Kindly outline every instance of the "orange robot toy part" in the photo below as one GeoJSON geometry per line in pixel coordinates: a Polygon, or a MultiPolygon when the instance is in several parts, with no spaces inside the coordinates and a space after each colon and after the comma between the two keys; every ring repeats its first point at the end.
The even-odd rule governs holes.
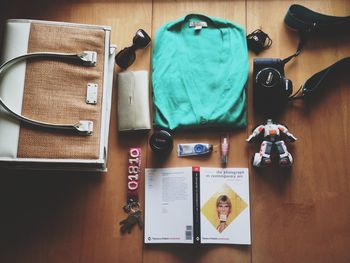
{"type": "Polygon", "coordinates": [[[275,123],[270,119],[268,119],[265,124],[257,126],[252,133],[246,140],[250,144],[253,140],[261,134],[263,134],[264,138],[261,144],[260,151],[253,156],[252,161],[253,166],[258,167],[264,167],[268,166],[272,164],[272,160],[271,155],[273,149],[277,149],[279,160],[279,165],[283,167],[288,167],[292,165],[293,161],[292,155],[288,151],[283,137],[285,137],[289,142],[293,142],[297,140],[295,136],[289,132],[286,126],[279,124],[275,123]]]}

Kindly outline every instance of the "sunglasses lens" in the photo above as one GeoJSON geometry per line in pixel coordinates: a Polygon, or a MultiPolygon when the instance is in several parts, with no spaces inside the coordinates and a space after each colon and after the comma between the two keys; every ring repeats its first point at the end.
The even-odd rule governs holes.
{"type": "Polygon", "coordinates": [[[144,48],[151,42],[151,38],[150,37],[143,29],[139,29],[136,33],[133,39],[133,44],[138,48],[144,48]]]}
{"type": "Polygon", "coordinates": [[[135,51],[129,48],[125,48],[122,50],[116,55],[115,60],[116,63],[120,68],[125,69],[131,65],[135,60],[135,51]]]}
{"type": "Polygon", "coordinates": [[[136,33],[133,39],[133,45],[130,47],[125,48],[118,53],[115,58],[116,63],[120,68],[125,69],[127,68],[135,61],[136,57],[135,50],[147,47],[151,41],[151,40],[150,36],[144,31],[145,30],[139,29],[136,33]]]}

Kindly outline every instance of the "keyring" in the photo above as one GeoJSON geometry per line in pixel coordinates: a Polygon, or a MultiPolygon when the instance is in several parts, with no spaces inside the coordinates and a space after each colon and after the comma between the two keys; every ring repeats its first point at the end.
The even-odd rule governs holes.
{"type": "Polygon", "coordinates": [[[133,214],[134,213],[140,210],[141,208],[141,206],[139,202],[134,202],[134,203],[130,205],[130,210],[133,214]]]}

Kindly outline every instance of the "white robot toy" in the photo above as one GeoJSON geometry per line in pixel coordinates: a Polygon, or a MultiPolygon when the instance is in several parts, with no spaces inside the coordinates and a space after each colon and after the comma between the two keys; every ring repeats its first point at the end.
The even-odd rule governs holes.
{"type": "Polygon", "coordinates": [[[272,163],[271,156],[271,151],[273,147],[276,147],[279,154],[279,162],[280,166],[285,167],[291,166],[293,162],[293,159],[291,155],[288,151],[285,143],[282,138],[282,134],[291,142],[298,140],[294,135],[289,132],[286,126],[279,124],[273,123],[271,119],[268,119],[265,125],[260,125],[254,129],[252,133],[246,140],[249,143],[251,143],[253,139],[259,135],[263,132],[264,134],[264,139],[262,143],[261,142],[260,152],[254,154],[252,161],[253,166],[258,167],[268,166],[272,163]]]}

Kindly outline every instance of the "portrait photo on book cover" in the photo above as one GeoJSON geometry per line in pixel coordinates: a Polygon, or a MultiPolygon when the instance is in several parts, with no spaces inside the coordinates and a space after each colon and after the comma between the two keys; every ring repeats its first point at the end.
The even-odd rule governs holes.
{"type": "Polygon", "coordinates": [[[202,213],[219,233],[222,233],[248,205],[231,187],[224,183],[221,188],[216,191],[205,203],[201,209],[202,213]]]}

